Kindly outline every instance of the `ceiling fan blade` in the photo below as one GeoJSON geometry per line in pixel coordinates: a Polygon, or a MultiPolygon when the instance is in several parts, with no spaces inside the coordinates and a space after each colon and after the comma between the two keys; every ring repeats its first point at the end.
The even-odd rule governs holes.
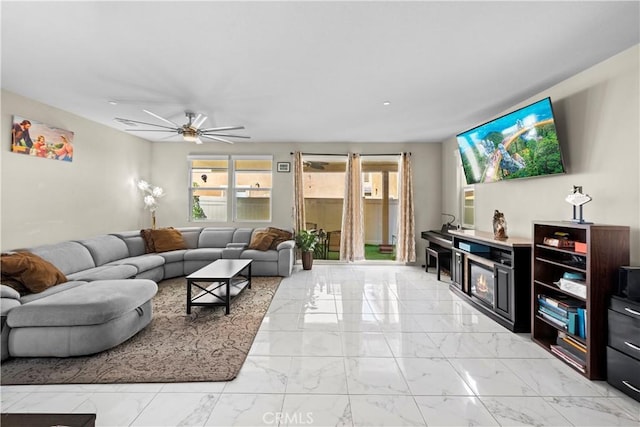
{"type": "Polygon", "coordinates": [[[181,127],[178,126],[174,127],[170,127],[162,125],[160,125],[152,123],[145,122],[133,120],[121,118],[115,118],[115,120],[125,124],[129,124],[134,123],[141,124],[169,129],[176,131],[181,127]]]}
{"type": "Polygon", "coordinates": [[[146,110],[143,109],[144,112],[160,120],[170,124],[178,128],[180,127],[179,125],[173,122],[154,113],[150,111],[146,110]]]}
{"type": "Polygon", "coordinates": [[[125,131],[140,132],[169,132],[177,134],[176,130],[170,129],[125,129],[125,131]]]}
{"type": "Polygon", "coordinates": [[[211,133],[212,132],[208,132],[204,133],[201,133],[201,135],[210,136],[229,137],[235,138],[239,138],[250,139],[250,137],[248,136],[237,135],[229,134],[215,133],[217,132],[211,133]]]}
{"type": "Polygon", "coordinates": [[[220,131],[235,130],[239,130],[244,129],[244,126],[230,126],[226,127],[222,127],[212,128],[202,129],[199,131],[204,132],[215,132],[220,131]]]}
{"type": "Polygon", "coordinates": [[[205,138],[210,139],[229,144],[235,144],[231,141],[229,141],[222,138],[214,137],[216,136],[201,135],[202,138],[205,138]]]}
{"type": "Polygon", "coordinates": [[[198,128],[206,121],[208,117],[207,116],[202,114],[198,114],[196,118],[194,120],[192,124],[193,127],[197,129],[198,128]]]}

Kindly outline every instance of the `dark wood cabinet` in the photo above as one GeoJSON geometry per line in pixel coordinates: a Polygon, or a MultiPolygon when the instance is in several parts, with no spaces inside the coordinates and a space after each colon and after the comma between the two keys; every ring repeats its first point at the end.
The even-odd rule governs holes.
{"type": "Polygon", "coordinates": [[[606,379],[607,305],[615,286],[619,267],[629,264],[630,228],[625,226],[617,226],[573,223],[569,222],[533,222],[532,278],[531,319],[532,340],[564,361],[589,379],[606,379]],[[579,333],[571,330],[570,326],[555,321],[543,313],[539,300],[542,296],[557,300],[570,300],[577,310],[583,308],[584,330],[579,333]],[[558,347],[563,339],[575,342],[580,347],[581,357],[574,363],[558,354],[558,347]]]}
{"type": "Polygon", "coordinates": [[[451,271],[451,278],[452,282],[458,289],[462,290],[464,285],[464,256],[461,252],[457,250],[452,250],[451,271]]]}
{"type": "Polygon", "coordinates": [[[510,321],[514,321],[514,304],[515,306],[513,287],[511,279],[512,273],[512,269],[498,264],[494,266],[495,296],[495,311],[510,321]]]}
{"type": "Polygon", "coordinates": [[[640,303],[623,298],[613,296],[608,311],[607,373],[607,382],[636,400],[640,402],[640,303]]]}
{"type": "Polygon", "coordinates": [[[469,230],[454,230],[449,233],[453,235],[452,278],[451,289],[466,299],[475,307],[497,322],[514,332],[530,332],[530,307],[531,241],[525,238],[510,238],[506,240],[496,240],[492,233],[469,230]]]}

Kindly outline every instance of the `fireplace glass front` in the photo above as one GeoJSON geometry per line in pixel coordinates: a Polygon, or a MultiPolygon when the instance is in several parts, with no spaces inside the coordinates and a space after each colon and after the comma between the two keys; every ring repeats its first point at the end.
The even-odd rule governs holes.
{"type": "Polygon", "coordinates": [[[494,294],[495,288],[494,281],[493,270],[488,267],[470,260],[469,261],[469,283],[472,295],[493,309],[494,303],[494,294]]]}

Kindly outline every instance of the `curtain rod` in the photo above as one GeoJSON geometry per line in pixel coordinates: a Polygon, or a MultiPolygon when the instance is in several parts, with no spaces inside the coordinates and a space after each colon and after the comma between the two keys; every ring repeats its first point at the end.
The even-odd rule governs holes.
{"type": "MultiPolygon", "coordinates": [[[[303,152],[300,154],[305,155],[326,156],[343,156],[345,157],[352,153],[345,154],[327,153],[307,153],[303,152]]],[[[390,156],[399,155],[403,153],[391,153],[389,154],[360,154],[361,157],[378,156],[390,156]]],[[[290,155],[296,154],[294,152],[290,152],[290,155]]],[[[412,152],[408,152],[409,155],[412,155],[412,152]]]]}

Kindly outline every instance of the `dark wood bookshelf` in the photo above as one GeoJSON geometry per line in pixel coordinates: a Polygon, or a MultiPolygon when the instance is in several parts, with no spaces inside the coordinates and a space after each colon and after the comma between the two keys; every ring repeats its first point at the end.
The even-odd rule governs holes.
{"type": "Polygon", "coordinates": [[[565,222],[533,222],[531,324],[532,340],[550,352],[551,346],[556,344],[558,333],[563,332],[584,343],[587,349],[585,373],[575,370],[590,379],[606,379],[607,312],[609,298],[612,294],[615,286],[619,267],[630,264],[630,228],[626,226],[619,226],[565,222]],[[554,324],[538,314],[538,294],[554,297],[568,296],[583,302],[586,310],[586,338],[581,338],[554,324]],[[583,274],[586,287],[586,294],[584,298],[562,289],[555,284],[566,272],[583,274]],[[544,244],[544,237],[553,237],[556,232],[568,233],[570,240],[586,243],[586,253],[578,252],[570,248],[558,248],[544,244]]]}

